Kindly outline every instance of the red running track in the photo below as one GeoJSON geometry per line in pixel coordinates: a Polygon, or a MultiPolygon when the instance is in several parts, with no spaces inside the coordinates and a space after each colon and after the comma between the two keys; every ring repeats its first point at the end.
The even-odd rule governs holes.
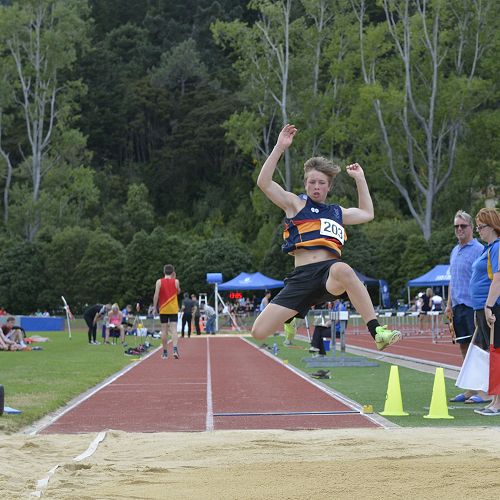
{"type": "Polygon", "coordinates": [[[138,363],[131,369],[62,415],[41,432],[46,433],[66,433],[95,432],[112,429],[130,432],[197,431],[231,429],[304,429],[362,427],[378,427],[376,423],[368,417],[359,413],[346,413],[354,410],[241,338],[213,337],[198,337],[179,341],[180,359],[162,360],[159,351],[138,363]],[[310,414],[314,412],[341,412],[337,414],[310,414]],[[294,412],[309,412],[307,415],[289,414],[294,412]]]}

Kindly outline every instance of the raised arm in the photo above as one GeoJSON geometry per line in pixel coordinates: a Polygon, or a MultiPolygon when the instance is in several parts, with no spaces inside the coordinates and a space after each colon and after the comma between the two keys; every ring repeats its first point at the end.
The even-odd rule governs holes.
{"type": "Polygon", "coordinates": [[[354,179],[356,183],[358,194],[358,208],[342,208],[344,224],[348,224],[352,225],[364,223],[373,220],[374,216],[374,211],[373,204],[363,170],[357,162],[346,167],[347,174],[354,179]]]}
{"type": "Polygon", "coordinates": [[[286,212],[296,202],[297,196],[283,189],[279,184],[272,180],[277,164],[281,156],[290,146],[297,131],[294,125],[287,124],[280,133],[276,144],[271,153],[265,162],[259,174],[257,181],[257,185],[270,200],[276,205],[281,208],[286,212]]]}

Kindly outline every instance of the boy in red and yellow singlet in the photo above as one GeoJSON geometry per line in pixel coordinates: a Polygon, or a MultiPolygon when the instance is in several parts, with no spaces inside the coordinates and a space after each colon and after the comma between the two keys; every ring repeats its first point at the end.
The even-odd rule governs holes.
{"type": "Polygon", "coordinates": [[[167,359],[168,353],[167,344],[169,331],[172,338],[174,359],[178,359],[179,355],[177,345],[178,338],[177,329],[177,322],[179,309],[178,300],[178,295],[180,292],[180,286],[179,281],[176,277],[175,271],[173,265],[168,264],[164,266],[164,278],[158,279],[156,283],[153,304],[155,311],[159,312],[161,327],[161,334],[163,349],[162,359],[167,359]]]}

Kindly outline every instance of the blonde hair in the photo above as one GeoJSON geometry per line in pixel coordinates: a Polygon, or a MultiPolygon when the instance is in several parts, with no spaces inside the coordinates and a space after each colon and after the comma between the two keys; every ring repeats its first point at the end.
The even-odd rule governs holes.
{"type": "Polygon", "coordinates": [[[340,173],[341,169],[338,165],[336,165],[330,160],[326,158],[322,157],[313,157],[304,162],[304,182],[305,182],[310,171],[315,170],[324,174],[328,177],[330,187],[332,184],[333,180],[338,173],[340,173]]]}
{"type": "Polygon", "coordinates": [[[498,208],[483,208],[476,214],[476,222],[479,223],[485,224],[490,227],[496,232],[497,236],[500,235],[500,214],[498,208]]]}
{"type": "Polygon", "coordinates": [[[117,303],[114,303],[111,307],[112,310],[115,311],[119,310],[119,307],[117,303]]]}
{"type": "Polygon", "coordinates": [[[426,294],[428,297],[432,297],[433,296],[433,292],[432,287],[431,289],[430,287],[426,289],[426,294]]]}
{"type": "Polygon", "coordinates": [[[462,210],[458,210],[455,215],[454,218],[460,218],[465,221],[470,225],[472,226],[473,222],[472,216],[470,215],[466,212],[462,210]]]}

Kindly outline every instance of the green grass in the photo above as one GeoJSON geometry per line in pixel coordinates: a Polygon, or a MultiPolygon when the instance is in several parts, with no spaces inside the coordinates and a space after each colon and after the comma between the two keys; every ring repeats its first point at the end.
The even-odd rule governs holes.
{"type": "MultiPolygon", "coordinates": [[[[75,330],[70,341],[66,332],[57,332],[39,333],[40,336],[48,337],[50,341],[38,344],[44,349],[40,351],[0,352],[0,382],[5,388],[5,405],[21,410],[24,413],[17,415],[4,415],[0,417],[0,432],[11,433],[31,424],[45,415],[59,408],[76,396],[99,383],[131,362],[132,358],[124,355],[124,349],[119,345],[88,345],[86,332],[82,330],[75,330]]],[[[143,341],[135,337],[127,337],[130,346],[143,341]]],[[[152,345],[158,345],[160,341],[154,340],[152,345]]]]}
{"type": "MultiPolygon", "coordinates": [[[[449,413],[455,419],[426,419],[422,417],[428,414],[432,396],[434,380],[434,373],[426,373],[399,366],[399,375],[404,411],[411,415],[403,417],[384,417],[402,427],[435,427],[458,426],[499,426],[500,422],[474,413],[474,409],[485,405],[471,405],[460,403],[449,403],[449,413]]],[[[371,404],[377,414],[382,412],[384,408],[390,369],[390,364],[377,361],[380,365],[376,367],[324,367],[330,371],[331,379],[320,380],[330,387],[362,405],[371,404]]],[[[303,346],[304,350],[288,347],[283,345],[284,338],[275,336],[268,339],[266,343],[271,346],[275,341],[279,347],[278,358],[287,359],[289,364],[294,366],[307,373],[314,373],[319,367],[310,368],[302,359],[311,357],[307,349],[310,344],[294,339],[294,346],[303,346]]],[[[461,391],[455,386],[455,381],[445,378],[447,399],[461,391]]],[[[345,353],[346,357],[358,357],[350,354],[345,353]]]]}

